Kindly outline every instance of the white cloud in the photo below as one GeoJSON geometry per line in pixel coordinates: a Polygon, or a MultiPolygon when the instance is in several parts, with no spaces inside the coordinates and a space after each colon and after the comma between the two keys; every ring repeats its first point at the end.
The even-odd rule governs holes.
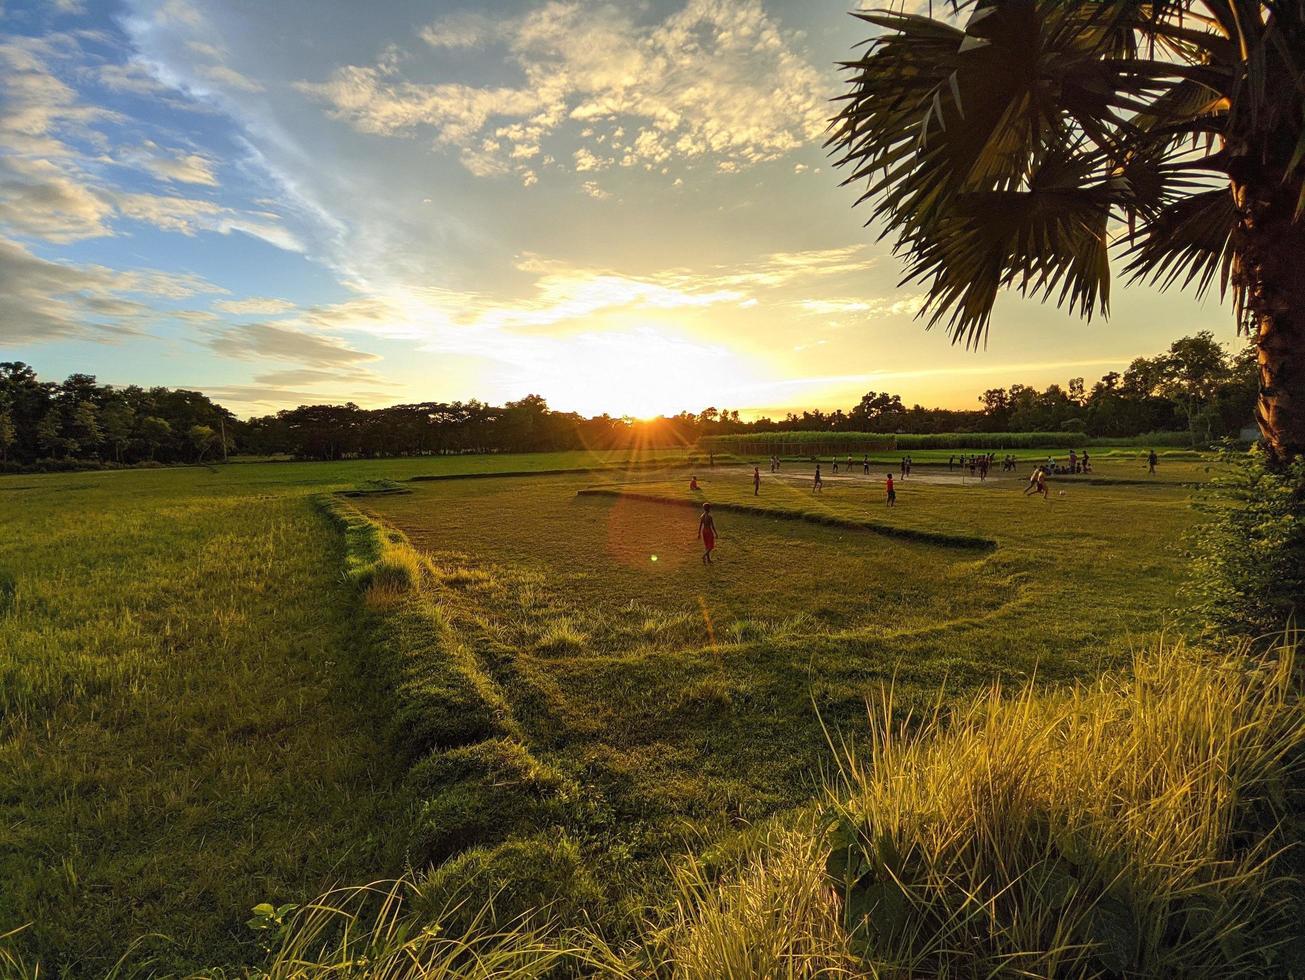
{"type": "Polygon", "coordinates": [[[258,238],[286,251],[303,251],[304,247],[294,235],[280,223],[278,217],[268,212],[246,213],[206,200],[175,196],[138,193],[114,193],[113,198],[119,212],[125,217],[147,223],[164,230],[193,235],[200,231],[209,231],[225,234],[236,231],[258,238]]]}
{"type": "Polygon", "coordinates": [[[259,92],[263,91],[263,85],[225,64],[213,64],[198,67],[199,72],[204,78],[220,87],[248,93],[259,92]]]}
{"type": "Polygon", "coordinates": [[[709,0],[689,0],[682,10],[651,26],[639,25],[630,9],[554,0],[520,17],[492,25],[478,16],[437,22],[422,32],[427,43],[446,48],[501,42],[526,77],[521,86],[415,81],[395,77],[393,65],[340,67],[324,82],[299,82],[298,89],[328,105],[331,113],[362,132],[386,135],[429,129],[438,145],[455,148],[467,169],[482,177],[524,169],[521,160],[539,153],[541,141],[571,124],[592,143],[573,154],[577,171],[595,170],[608,163],[593,150],[610,136],[627,148],[620,161],[623,166],[656,166],[672,160],[710,159],[718,172],[729,173],[778,157],[817,138],[825,126],[827,80],[798,53],[795,36],[783,31],[757,0],[725,4],[709,0]]]}
{"type": "Polygon", "coordinates": [[[260,315],[264,316],[281,314],[296,308],[296,304],[285,299],[266,297],[251,297],[243,299],[218,301],[214,305],[215,309],[236,315],[260,315]]]}
{"type": "Polygon", "coordinates": [[[185,183],[216,187],[218,182],[213,170],[213,162],[202,154],[160,147],[152,141],[147,140],[141,146],[128,149],[121,153],[123,163],[142,169],[163,181],[185,183]]]}
{"type": "Polygon", "coordinates": [[[382,376],[366,368],[352,368],[333,370],[314,368],[297,368],[263,373],[254,376],[253,381],[258,384],[276,387],[289,386],[315,386],[327,384],[335,385],[341,382],[374,384],[384,387],[394,385],[382,376]]]}
{"type": "Polygon", "coordinates": [[[114,213],[113,206],[102,196],[52,161],[13,156],[0,158],[0,227],[7,227],[12,233],[62,243],[113,234],[107,223],[114,213]]]}
{"type": "Polygon", "coordinates": [[[13,154],[23,154],[45,159],[68,156],[74,152],[62,139],[68,135],[86,135],[91,122],[113,118],[113,112],[81,103],[75,90],[59,78],[50,68],[50,59],[67,55],[71,42],[65,35],[53,35],[43,38],[8,36],[0,38],[0,128],[0,144],[13,154]]]}
{"type": "Polygon", "coordinates": [[[170,91],[169,87],[158,81],[145,65],[134,61],[121,63],[108,63],[92,68],[93,76],[98,83],[111,91],[153,96],[170,91]]]}
{"type": "Polygon", "coordinates": [[[355,349],[337,338],[299,330],[279,323],[258,323],[237,326],[221,330],[215,328],[209,332],[208,346],[218,353],[238,359],[270,358],[319,367],[337,367],[379,360],[380,356],[355,349]]]}
{"type": "Polygon", "coordinates": [[[71,338],[103,340],[139,332],[163,315],[133,296],[179,299],[220,289],[197,277],[146,270],[123,272],[100,266],[55,262],[36,256],[21,244],[0,237],[0,342],[12,343],[71,338]]]}
{"type": "Polygon", "coordinates": [[[477,47],[491,40],[495,34],[493,21],[483,15],[467,12],[462,12],[444,17],[424,27],[419,33],[422,40],[432,47],[439,49],[452,49],[477,47]]]}

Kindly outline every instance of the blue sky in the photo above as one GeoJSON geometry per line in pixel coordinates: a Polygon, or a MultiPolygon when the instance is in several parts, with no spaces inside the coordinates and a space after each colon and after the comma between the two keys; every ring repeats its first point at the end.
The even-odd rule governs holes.
{"type": "Polygon", "coordinates": [[[311,402],[350,400],[369,406],[431,398],[501,401],[536,391],[557,408],[639,415],[715,406],[754,410],[851,406],[865,389],[899,391],[907,401],[969,408],[985,386],[1095,378],[1198,328],[1232,341],[1231,319],[1218,303],[1116,285],[1110,321],[1086,323],[1015,297],[1001,301],[986,350],[966,351],[917,322],[918,289],[897,286],[901,265],[876,238],[819,146],[839,77],[834,65],[865,35],[845,2],[752,0],[359,3],[354,0],[0,0],[0,359],[25,359],[47,378],[88,371],[111,383],[199,387],[245,415],[311,402]]]}

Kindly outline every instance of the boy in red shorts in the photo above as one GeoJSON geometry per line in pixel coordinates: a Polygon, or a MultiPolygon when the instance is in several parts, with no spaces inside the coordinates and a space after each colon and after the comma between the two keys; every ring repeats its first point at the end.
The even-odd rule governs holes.
{"type": "Polygon", "coordinates": [[[710,502],[704,504],[698,527],[698,538],[702,540],[705,550],[702,560],[704,564],[712,564],[711,554],[715,547],[716,531],[713,518],[710,512],[711,508],[710,502]]]}

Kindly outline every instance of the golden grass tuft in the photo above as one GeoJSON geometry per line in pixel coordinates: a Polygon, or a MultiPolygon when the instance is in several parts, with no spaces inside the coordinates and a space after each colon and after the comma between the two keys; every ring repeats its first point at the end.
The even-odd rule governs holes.
{"type": "Polygon", "coordinates": [[[323,977],[383,977],[389,980],[526,980],[549,975],[563,963],[583,956],[583,951],[549,936],[547,928],[518,922],[495,925],[490,905],[469,914],[469,922],[455,930],[445,930],[443,920],[462,910],[452,906],[443,914],[419,920],[406,907],[416,887],[409,878],[332,891],[292,915],[285,924],[279,945],[264,967],[252,976],[265,980],[318,980],[323,977]]]}
{"type": "Polygon", "coordinates": [[[859,975],[842,924],[839,900],[824,871],[821,844],[811,832],[790,830],[775,834],[745,860],[730,879],[718,882],[701,863],[693,862],[676,871],[674,902],[670,923],[655,934],[654,943],[670,975],[683,978],[762,977],[787,980],[859,975]]]}
{"type": "Polygon", "coordinates": [[[865,958],[898,975],[974,975],[1013,971],[1028,976],[1132,975],[1225,977],[1273,972],[1284,894],[1272,858],[1305,741],[1305,718],[1294,682],[1294,652],[1284,645],[1269,662],[1253,661],[1245,647],[1213,660],[1177,643],[1136,659],[1131,670],[1059,693],[1037,693],[1031,685],[1011,698],[998,689],[948,717],[938,714],[916,731],[891,721],[891,706],[872,725],[868,749],[846,751],[842,783],[828,795],[833,826],[830,868],[842,882],[848,927],[865,958]]]}

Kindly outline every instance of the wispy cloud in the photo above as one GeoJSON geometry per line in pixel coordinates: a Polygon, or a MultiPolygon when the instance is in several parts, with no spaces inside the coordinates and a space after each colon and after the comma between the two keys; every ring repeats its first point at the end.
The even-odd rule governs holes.
{"type": "Polygon", "coordinates": [[[296,304],[284,299],[268,297],[251,297],[243,299],[218,301],[214,304],[214,308],[220,311],[236,315],[253,315],[260,316],[275,315],[285,313],[296,308],[296,304]]]}
{"type": "Polygon", "coordinates": [[[125,148],[120,154],[121,163],[144,171],[163,181],[218,187],[218,182],[212,160],[202,154],[181,150],[164,148],[147,139],[141,146],[125,148]]]}
{"type": "Polygon", "coordinates": [[[76,338],[103,340],[141,333],[166,314],[146,300],[178,300],[204,293],[221,292],[220,288],[196,276],[172,274],[151,270],[122,272],[99,266],[50,261],[37,256],[18,242],[0,237],[0,341],[11,343],[76,338]]]}
{"type": "Polygon", "coordinates": [[[340,339],[299,330],[282,324],[270,323],[257,323],[224,328],[214,328],[209,331],[207,344],[215,352],[238,359],[270,358],[318,367],[335,367],[378,361],[380,356],[353,348],[340,339]]]}

